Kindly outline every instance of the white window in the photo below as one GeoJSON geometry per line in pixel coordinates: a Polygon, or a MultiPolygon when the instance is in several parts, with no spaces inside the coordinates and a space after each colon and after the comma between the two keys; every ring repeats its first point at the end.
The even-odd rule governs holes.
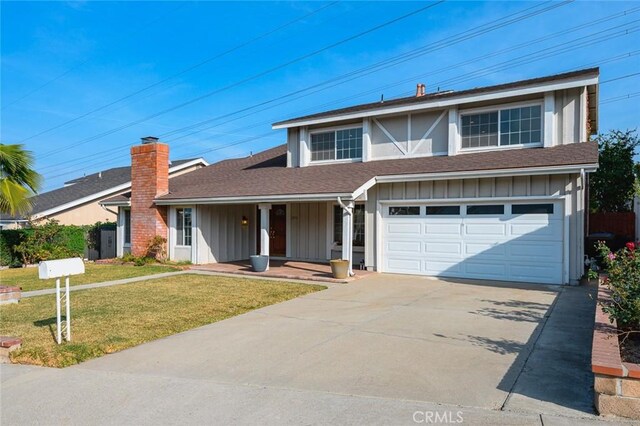
{"type": "MultiPolygon", "coordinates": [[[[365,228],[364,219],[364,204],[356,204],[353,209],[353,247],[363,247],[364,245],[365,228]]],[[[335,205],[334,208],[334,243],[338,245],[342,245],[343,219],[343,210],[341,206],[335,205]]]]}
{"type": "Polygon", "coordinates": [[[176,245],[181,246],[191,246],[192,242],[192,208],[177,208],[176,211],[176,245]]]}
{"type": "Polygon", "coordinates": [[[310,141],[311,161],[324,161],[333,160],[356,159],[362,158],[362,128],[350,128],[324,132],[312,133],[310,141]]]}
{"type": "Polygon", "coordinates": [[[123,214],[124,240],[124,244],[130,244],[131,242],[131,210],[128,208],[124,209],[123,210],[123,214]]]}
{"type": "Polygon", "coordinates": [[[509,108],[477,113],[461,114],[461,145],[462,149],[520,145],[542,144],[542,109],[541,104],[521,107],[509,108]]]}

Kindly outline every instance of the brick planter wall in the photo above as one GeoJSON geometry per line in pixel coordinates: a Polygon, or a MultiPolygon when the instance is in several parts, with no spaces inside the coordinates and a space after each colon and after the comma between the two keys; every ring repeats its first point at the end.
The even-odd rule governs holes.
{"type": "Polygon", "coordinates": [[[0,286],[0,304],[4,304],[17,303],[21,300],[21,288],[12,286],[0,286]]]}
{"type": "MultiPolygon", "coordinates": [[[[640,365],[622,362],[619,348],[616,323],[610,323],[608,316],[602,310],[599,302],[596,308],[592,353],[592,371],[595,375],[594,383],[595,397],[594,403],[597,410],[601,415],[613,415],[631,418],[640,420],[640,365]]],[[[608,289],[602,283],[598,290],[598,302],[609,299],[608,289]]]]}

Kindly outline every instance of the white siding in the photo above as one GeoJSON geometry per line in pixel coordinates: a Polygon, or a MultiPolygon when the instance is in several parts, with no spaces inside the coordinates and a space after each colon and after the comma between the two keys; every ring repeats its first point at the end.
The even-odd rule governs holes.
{"type": "Polygon", "coordinates": [[[197,263],[201,264],[234,261],[246,259],[256,252],[256,204],[246,205],[200,205],[197,209],[199,230],[197,234],[198,241],[197,246],[198,250],[197,263]],[[249,219],[249,226],[242,226],[241,222],[243,215],[249,219]]]}
{"type": "Polygon", "coordinates": [[[291,245],[290,251],[292,259],[323,261],[327,261],[327,233],[328,219],[327,203],[292,203],[287,206],[290,210],[290,231],[289,241],[291,245]]]}
{"type": "MultiPolygon", "coordinates": [[[[574,88],[555,92],[556,120],[556,140],[558,144],[566,144],[584,142],[581,138],[581,133],[580,128],[582,122],[586,126],[585,121],[581,121],[581,114],[586,114],[586,105],[580,105],[583,101],[581,96],[582,88],[574,88]]],[[[582,134],[583,136],[586,132],[586,129],[582,134]]]]}

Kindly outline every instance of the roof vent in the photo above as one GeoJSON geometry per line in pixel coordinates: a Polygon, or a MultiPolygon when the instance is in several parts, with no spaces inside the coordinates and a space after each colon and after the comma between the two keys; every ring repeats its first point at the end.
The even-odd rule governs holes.
{"type": "Polygon", "coordinates": [[[416,86],[416,97],[421,97],[425,95],[426,86],[422,83],[418,83],[416,86]]]}
{"type": "Polygon", "coordinates": [[[151,136],[146,136],[148,137],[143,137],[142,136],[141,141],[143,145],[157,143],[159,140],[159,138],[151,136]]]}

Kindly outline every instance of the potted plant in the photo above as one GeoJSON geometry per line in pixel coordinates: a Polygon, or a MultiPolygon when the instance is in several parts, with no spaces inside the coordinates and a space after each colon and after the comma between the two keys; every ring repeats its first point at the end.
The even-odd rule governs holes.
{"type": "Polygon", "coordinates": [[[265,255],[251,255],[250,258],[250,263],[253,271],[256,272],[262,272],[266,271],[269,264],[269,256],[265,255]]]}
{"type": "Polygon", "coordinates": [[[349,261],[344,259],[334,259],[330,261],[331,269],[333,277],[337,279],[344,279],[348,277],[348,273],[349,261]]]}

